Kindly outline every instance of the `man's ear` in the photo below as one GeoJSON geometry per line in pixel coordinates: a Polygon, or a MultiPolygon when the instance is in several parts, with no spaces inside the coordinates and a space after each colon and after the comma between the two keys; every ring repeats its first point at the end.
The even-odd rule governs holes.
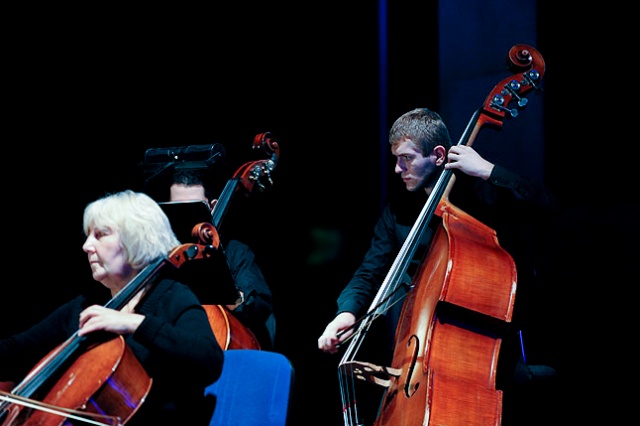
{"type": "Polygon", "coordinates": [[[447,158],[447,151],[444,146],[440,145],[438,145],[433,149],[433,153],[436,157],[436,166],[440,166],[446,162],[447,158]]]}

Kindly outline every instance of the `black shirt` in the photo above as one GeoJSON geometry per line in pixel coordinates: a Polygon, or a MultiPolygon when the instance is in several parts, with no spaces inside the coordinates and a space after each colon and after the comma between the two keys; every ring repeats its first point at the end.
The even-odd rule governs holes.
{"type": "MultiPolygon", "coordinates": [[[[531,307],[526,302],[534,284],[535,278],[536,253],[540,229],[553,218],[556,210],[556,199],[545,189],[535,182],[496,165],[487,181],[458,172],[449,199],[452,204],[496,231],[500,245],[513,257],[518,273],[518,287],[514,311],[513,330],[523,327],[523,320],[531,307]]],[[[404,191],[393,196],[376,223],[370,245],[361,264],[339,297],[337,313],[350,312],[359,318],[366,314],[379,290],[427,200],[425,191],[412,192],[404,191]]],[[[434,232],[438,226],[439,217],[435,217],[426,227],[406,271],[408,276],[403,282],[410,283],[417,267],[421,264],[434,232]]],[[[386,333],[394,333],[401,302],[387,312],[388,322],[386,333]]],[[[513,363],[504,361],[504,368],[511,370],[513,363]]]]}
{"type": "MultiPolygon", "coordinates": [[[[125,336],[125,341],[152,381],[148,396],[133,415],[126,425],[178,424],[208,425],[213,406],[204,399],[204,388],[215,381],[221,374],[224,355],[214,336],[206,315],[198,300],[188,287],[174,280],[162,279],[142,298],[135,310],[146,317],[134,334],[125,336]]],[[[0,380],[18,383],[44,356],[76,333],[80,311],[94,303],[104,305],[107,301],[88,293],[70,300],[31,328],[8,338],[0,340],[0,380]]],[[[90,372],[86,372],[90,377],[79,375],[78,380],[91,380],[90,372]]]]}

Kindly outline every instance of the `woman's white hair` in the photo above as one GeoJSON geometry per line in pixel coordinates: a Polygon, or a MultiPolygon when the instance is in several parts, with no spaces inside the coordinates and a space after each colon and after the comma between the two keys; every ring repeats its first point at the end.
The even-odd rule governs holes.
{"type": "Polygon", "coordinates": [[[130,190],[125,190],[120,192],[107,195],[88,204],[85,209],[83,217],[83,228],[85,235],[89,235],[92,229],[109,229],[118,232],[129,264],[136,269],[141,269],[161,257],[168,255],[172,249],[180,244],[171,227],[169,220],[159,205],[148,195],[130,190]]]}

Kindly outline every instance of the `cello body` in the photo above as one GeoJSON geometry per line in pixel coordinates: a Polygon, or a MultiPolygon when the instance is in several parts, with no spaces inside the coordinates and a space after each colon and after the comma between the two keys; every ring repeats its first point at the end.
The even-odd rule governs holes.
{"type": "Polygon", "coordinates": [[[417,424],[450,425],[500,425],[502,393],[495,388],[498,355],[501,341],[500,332],[503,324],[511,320],[516,291],[517,273],[512,257],[499,245],[494,231],[448,202],[440,202],[438,213],[442,219],[429,250],[414,279],[414,290],[408,294],[403,306],[402,321],[398,323],[392,366],[402,372],[392,379],[384,395],[380,414],[375,425],[413,425],[417,424]]]}
{"type": "MultiPolygon", "coordinates": [[[[94,345],[78,356],[72,365],[63,373],[41,401],[44,407],[48,406],[73,410],[103,416],[108,413],[107,417],[114,418],[121,424],[125,424],[136,412],[150,391],[152,380],[126,344],[122,336],[118,336],[107,341],[94,345]]],[[[69,424],[69,417],[52,414],[43,410],[31,410],[21,407],[18,411],[13,413],[12,419],[4,422],[3,426],[56,426],[69,424]]],[[[83,424],[78,421],[70,424],[83,424]]],[[[38,371],[39,364],[33,370],[38,371]]]]}
{"type": "MultiPolygon", "coordinates": [[[[223,350],[232,349],[262,349],[253,332],[243,324],[240,321],[227,306],[219,304],[207,304],[201,304],[207,315],[211,328],[218,343],[223,350]]],[[[221,245],[219,235],[216,227],[211,223],[203,222],[195,225],[192,230],[192,239],[209,247],[215,247],[215,250],[221,250],[221,245]]]]}
{"type": "Polygon", "coordinates": [[[206,312],[211,326],[217,341],[223,350],[234,349],[262,349],[254,333],[242,324],[226,306],[220,305],[206,304],[208,305],[202,305],[206,312]]]}

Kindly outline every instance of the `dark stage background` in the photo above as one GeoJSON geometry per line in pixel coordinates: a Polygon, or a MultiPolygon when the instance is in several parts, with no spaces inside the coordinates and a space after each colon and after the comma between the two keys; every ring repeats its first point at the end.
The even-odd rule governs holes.
{"type": "MultiPolygon", "coordinates": [[[[292,7],[265,2],[203,8],[84,5],[81,9],[43,6],[36,10],[16,11],[4,63],[4,210],[7,278],[4,283],[1,336],[33,323],[92,280],[80,244],[83,206],[104,193],[128,188],[142,189],[143,177],[139,165],[147,148],[223,143],[227,154],[222,172],[228,177],[242,164],[255,158],[250,146],[255,134],[269,131],[280,141],[281,153],[272,189],[237,200],[232,219],[234,233],[253,247],[274,292],[277,320],[277,350],[289,356],[297,373],[290,424],[342,424],[336,366],[341,358],[318,352],[317,338],[334,314],[336,298],[361,260],[388,189],[398,184],[387,159],[386,130],[399,114],[421,105],[438,110],[448,95],[441,87],[456,86],[456,72],[443,75],[437,59],[458,45],[441,43],[442,39],[471,42],[496,30],[496,21],[526,24],[534,32],[527,35],[546,59],[547,69],[542,96],[532,99],[543,115],[529,123],[524,115],[518,124],[542,132],[531,158],[506,150],[500,154],[538,175],[562,202],[562,212],[545,253],[547,264],[544,277],[549,293],[540,311],[542,349],[531,356],[554,365],[561,377],[551,399],[535,409],[552,424],[555,418],[578,420],[621,415],[624,398],[612,389],[626,370],[626,351],[617,336],[628,336],[625,295],[637,281],[632,266],[637,257],[638,203],[630,185],[636,181],[636,143],[624,129],[629,115],[621,105],[632,82],[624,81],[625,58],[612,53],[609,30],[624,12],[582,10],[582,18],[525,0],[526,16],[519,13],[520,2],[482,2],[501,13],[470,15],[474,25],[454,25],[457,9],[428,2],[395,1],[388,5],[384,32],[376,2],[327,2],[292,7]],[[380,66],[382,46],[386,49],[386,68],[380,66]]],[[[510,41],[475,53],[499,72],[510,41]]],[[[467,118],[485,98],[473,96],[457,112],[467,118]]],[[[483,94],[508,75],[507,71],[481,90],[483,94]]],[[[477,64],[463,62],[461,72],[477,64]]]]}

